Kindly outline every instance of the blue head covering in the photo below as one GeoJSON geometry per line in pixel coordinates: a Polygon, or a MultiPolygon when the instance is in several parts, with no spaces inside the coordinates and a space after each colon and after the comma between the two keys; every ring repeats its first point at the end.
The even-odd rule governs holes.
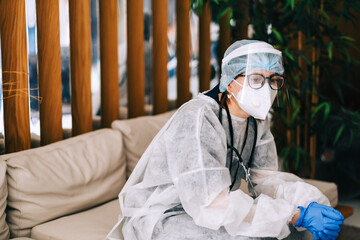
{"type": "Polygon", "coordinates": [[[255,40],[242,40],[234,43],[225,51],[222,67],[222,71],[219,88],[220,92],[225,92],[227,87],[230,83],[233,80],[240,74],[245,72],[246,68],[256,70],[266,70],[282,74],[283,72],[283,68],[282,64],[281,57],[281,52],[278,51],[280,55],[268,52],[265,50],[270,49],[269,51],[276,50],[270,45],[264,42],[255,40]],[[250,54],[244,54],[238,57],[235,52],[241,47],[253,43],[257,43],[265,45],[267,47],[264,49],[259,49],[259,53],[256,49],[250,47],[245,51],[249,51],[250,54]],[[252,61],[248,62],[249,56],[251,56],[251,60],[252,61]]]}

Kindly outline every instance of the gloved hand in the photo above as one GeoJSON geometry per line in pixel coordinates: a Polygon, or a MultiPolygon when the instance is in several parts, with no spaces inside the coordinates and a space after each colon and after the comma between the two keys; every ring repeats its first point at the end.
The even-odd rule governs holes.
{"type": "Polygon", "coordinates": [[[299,206],[300,212],[299,218],[295,226],[298,227],[303,227],[309,230],[313,235],[315,240],[335,240],[340,232],[341,226],[344,220],[344,218],[341,213],[333,208],[313,202],[311,202],[307,208],[302,208],[304,207],[299,206]]]}

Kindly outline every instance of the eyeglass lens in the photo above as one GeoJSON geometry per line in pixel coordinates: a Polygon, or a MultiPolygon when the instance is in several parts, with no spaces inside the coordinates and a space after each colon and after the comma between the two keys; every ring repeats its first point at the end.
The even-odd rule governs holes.
{"type": "Polygon", "coordinates": [[[265,83],[265,79],[269,79],[269,84],[272,89],[277,90],[281,88],[283,86],[284,82],[284,77],[281,75],[276,74],[266,78],[261,74],[260,74],[254,73],[256,74],[251,74],[247,76],[248,80],[248,82],[251,88],[258,89],[262,87],[265,83]]]}

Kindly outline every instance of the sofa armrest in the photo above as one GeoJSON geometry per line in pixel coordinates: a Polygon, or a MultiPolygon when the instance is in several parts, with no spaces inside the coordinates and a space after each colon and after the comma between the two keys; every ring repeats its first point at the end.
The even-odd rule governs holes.
{"type": "Polygon", "coordinates": [[[343,205],[338,205],[334,208],[341,212],[345,219],[346,218],[347,218],[353,215],[354,211],[354,209],[352,207],[343,205]]]}
{"type": "Polygon", "coordinates": [[[37,225],[65,215],[81,211],[117,197],[125,182],[125,157],[121,134],[117,131],[110,129],[102,129],[74,137],[41,147],[11,154],[1,155],[0,160],[5,160],[7,164],[7,181],[8,193],[6,214],[11,236],[16,237],[29,237],[32,228],[37,225]]]}

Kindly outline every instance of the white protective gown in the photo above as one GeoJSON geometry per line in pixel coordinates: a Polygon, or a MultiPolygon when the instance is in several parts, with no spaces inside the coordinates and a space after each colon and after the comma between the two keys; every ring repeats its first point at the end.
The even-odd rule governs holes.
{"type": "MultiPolygon", "coordinates": [[[[312,201],[316,201],[321,204],[330,205],[328,200],[317,188],[305,183],[298,177],[290,173],[278,172],[278,161],[274,139],[271,133],[269,120],[257,121],[258,127],[257,141],[251,166],[251,178],[255,186],[258,197],[254,199],[240,190],[228,191],[231,180],[229,170],[226,166],[227,146],[229,139],[229,133],[226,114],[224,109],[222,125],[218,118],[219,105],[209,96],[201,95],[185,104],[177,111],[156,136],[143,155],[119,195],[120,207],[122,212],[119,221],[108,235],[109,239],[143,240],[156,239],[282,239],[302,239],[295,236],[298,232],[288,224],[299,205],[305,207],[312,201]]],[[[234,147],[240,150],[246,126],[246,120],[232,116],[232,123],[234,131],[234,147]]]]}

